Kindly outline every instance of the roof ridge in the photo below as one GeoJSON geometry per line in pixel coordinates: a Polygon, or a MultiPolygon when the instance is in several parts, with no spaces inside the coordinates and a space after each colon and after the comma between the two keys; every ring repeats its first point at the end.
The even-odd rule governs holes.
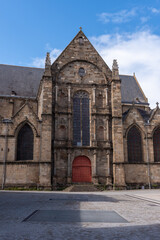
{"type": "Polygon", "coordinates": [[[119,74],[119,76],[127,76],[135,78],[134,77],[133,75],[123,74],[119,74]]]}
{"type": "Polygon", "coordinates": [[[0,66],[8,66],[15,67],[28,68],[36,69],[40,69],[44,70],[46,68],[39,68],[35,67],[23,66],[14,65],[6,64],[0,64],[0,66]]]}

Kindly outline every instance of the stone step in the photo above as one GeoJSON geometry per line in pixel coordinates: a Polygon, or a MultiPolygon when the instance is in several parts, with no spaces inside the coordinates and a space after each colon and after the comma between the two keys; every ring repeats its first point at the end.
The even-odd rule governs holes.
{"type": "Polygon", "coordinates": [[[77,185],[72,185],[63,190],[65,192],[94,192],[99,191],[95,186],[90,184],[91,185],[84,185],[86,184],[81,185],[77,184],[79,185],[75,184],[77,185]]]}

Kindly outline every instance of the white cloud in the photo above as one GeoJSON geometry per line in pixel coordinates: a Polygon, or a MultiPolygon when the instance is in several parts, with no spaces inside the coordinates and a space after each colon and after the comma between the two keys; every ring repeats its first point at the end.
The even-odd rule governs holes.
{"type": "MultiPolygon", "coordinates": [[[[124,74],[131,75],[135,72],[138,80],[147,98],[148,98],[152,108],[154,108],[157,101],[160,101],[160,96],[159,92],[160,86],[160,36],[152,34],[148,31],[141,31],[132,34],[122,33],[124,34],[106,35],[102,35],[98,37],[91,37],[90,39],[93,44],[103,58],[107,64],[111,69],[112,65],[113,59],[117,59],[119,64],[120,74],[124,74]]],[[[44,67],[45,61],[45,57],[43,58],[34,58],[31,65],[35,67],[44,67]]],[[[52,64],[61,52],[61,50],[57,49],[53,49],[50,53],[52,64]]]]}
{"type": "Polygon", "coordinates": [[[149,19],[149,17],[141,17],[140,19],[142,24],[147,22],[149,19]]]}
{"type": "MultiPolygon", "coordinates": [[[[31,64],[29,65],[33,65],[31,66],[39,68],[44,68],[45,64],[45,57],[41,58],[38,57],[34,58],[33,59],[33,60],[31,64]]],[[[51,63],[53,63],[60,54],[61,52],[61,50],[54,48],[56,49],[51,50],[50,53],[51,63]]]]}
{"type": "Polygon", "coordinates": [[[113,59],[117,59],[119,64],[120,74],[127,74],[132,75],[134,71],[138,80],[147,98],[148,98],[152,108],[155,107],[155,103],[158,101],[160,102],[160,58],[160,36],[152,34],[148,31],[141,32],[137,32],[133,34],[101,35],[103,36],[89,38],[105,61],[111,68],[113,59]]]}
{"type": "Polygon", "coordinates": [[[151,12],[155,14],[159,14],[160,13],[160,9],[152,8],[151,7],[151,12]]]}
{"type": "Polygon", "coordinates": [[[134,8],[130,10],[122,10],[118,12],[114,13],[108,13],[104,12],[98,15],[99,16],[99,20],[105,23],[111,22],[116,23],[122,23],[130,21],[136,14],[136,8],[134,8]]]}

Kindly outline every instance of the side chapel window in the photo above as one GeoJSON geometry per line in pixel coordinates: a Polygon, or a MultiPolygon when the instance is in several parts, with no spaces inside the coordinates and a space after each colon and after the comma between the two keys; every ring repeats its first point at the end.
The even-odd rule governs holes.
{"type": "Polygon", "coordinates": [[[133,126],[129,131],[127,137],[128,154],[128,162],[131,163],[142,162],[142,147],[141,134],[139,130],[136,126],[133,126]]]}
{"type": "Polygon", "coordinates": [[[33,143],[34,137],[33,132],[31,128],[28,124],[25,124],[20,130],[18,134],[17,141],[17,160],[33,160],[33,143]]]}
{"type": "Polygon", "coordinates": [[[154,161],[156,162],[160,162],[160,128],[157,128],[154,133],[153,138],[154,153],[154,161]]]}
{"type": "Polygon", "coordinates": [[[82,92],[78,92],[74,95],[73,102],[73,145],[78,146],[89,146],[90,144],[90,125],[89,106],[89,96],[86,92],[80,91],[82,92]]]}

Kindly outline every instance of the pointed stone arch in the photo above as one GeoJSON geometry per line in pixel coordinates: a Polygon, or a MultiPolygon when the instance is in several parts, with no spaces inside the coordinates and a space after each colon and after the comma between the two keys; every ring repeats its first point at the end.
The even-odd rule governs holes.
{"type": "Polygon", "coordinates": [[[63,70],[67,65],[77,62],[84,63],[82,62],[87,63],[92,65],[99,70],[107,81],[109,80],[106,78],[106,76],[102,71],[99,66],[92,62],[84,59],[76,59],[72,61],[70,61],[68,62],[63,65],[59,70],[59,72],[63,70]]]}
{"type": "Polygon", "coordinates": [[[17,126],[14,131],[14,136],[18,137],[17,136],[21,128],[26,124],[28,124],[31,128],[33,132],[36,137],[40,137],[39,136],[38,132],[35,126],[27,119],[27,120],[20,122],[17,126]]]}
{"type": "Polygon", "coordinates": [[[141,135],[145,136],[145,133],[143,129],[135,122],[132,123],[132,124],[128,126],[124,134],[124,137],[127,138],[128,133],[130,129],[134,126],[140,131],[141,135]]]}

